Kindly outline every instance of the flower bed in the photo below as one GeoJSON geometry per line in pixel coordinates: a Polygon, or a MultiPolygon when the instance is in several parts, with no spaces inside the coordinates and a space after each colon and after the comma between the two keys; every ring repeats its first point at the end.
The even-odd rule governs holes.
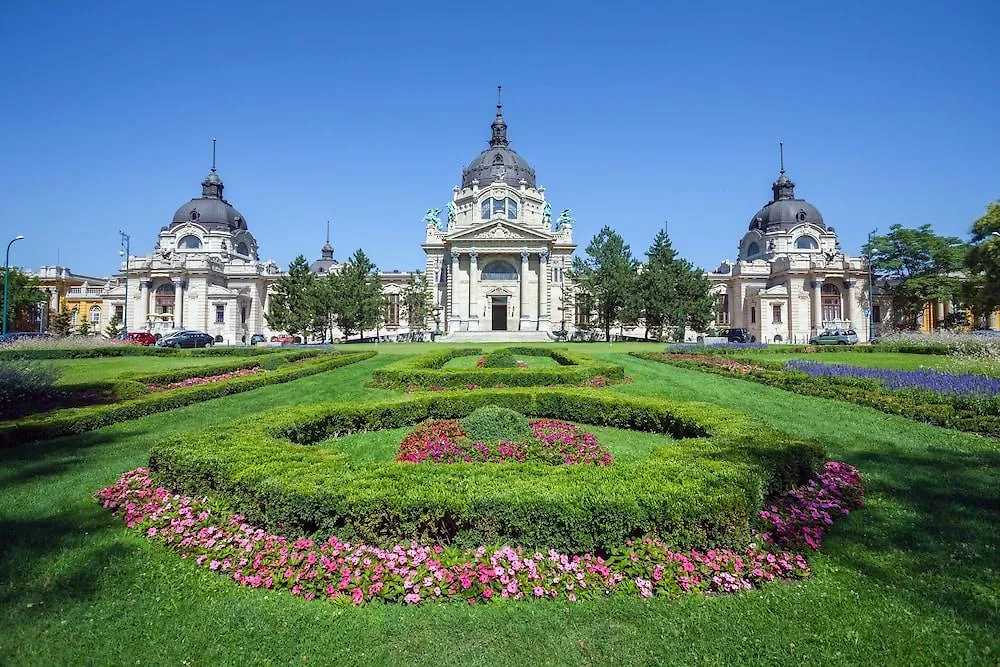
{"type": "Polygon", "coordinates": [[[551,465],[590,464],[607,466],[612,464],[612,454],[597,442],[596,437],[565,421],[543,419],[530,422],[533,439],[525,440],[506,439],[495,443],[470,440],[457,420],[442,420],[423,423],[408,435],[401,444],[396,460],[400,462],[461,463],[475,463],[517,461],[536,461],[551,465]]]}
{"type": "Polygon", "coordinates": [[[829,364],[808,360],[791,360],[785,363],[786,369],[803,372],[814,377],[845,377],[871,379],[879,381],[889,389],[901,389],[916,388],[946,395],[972,395],[995,396],[1000,395],[1000,378],[969,374],[956,374],[931,369],[903,370],[872,367],[861,367],[842,364],[829,364]]]}
{"type": "Polygon", "coordinates": [[[689,592],[726,593],[755,588],[767,582],[801,578],[809,574],[808,562],[802,553],[788,550],[804,543],[815,550],[832,522],[860,506],[863,491],[857,471],[843,463],[827,463],[823,472],[761,514],[763,534],[742,549],[711,549],[704,551],[674,551],[652,536],[623,543],[605,558],[594,553],[572,554],[512,547],[461,549],[412,542],[383,548],[343,541],[334,536],[322,541],[284,537],[250,525],[241,515],[219,513],[204,499],[182,496],[155,485],[144,467],[123,474],[115,484],[96,493],[95,498],[131,528],[202,566],[247,587],[286,590],[297,596],[361,604],[372,601],[411,604],[430,602],[476,603],[499,599],[562,599],[570,601],[600,598],[616,593],[644,596],[675,596],[689,592]]]}
{"type": "Polygon", "coordinates": [[[147,388],[154,391],[160,391],[188,387],[211,383],[254,374],[261,372],[261,368],[258,366],[225,373],[199,377],[193,377],[183,380],[162,385],[158,384],[145,384],[147,388]]]}

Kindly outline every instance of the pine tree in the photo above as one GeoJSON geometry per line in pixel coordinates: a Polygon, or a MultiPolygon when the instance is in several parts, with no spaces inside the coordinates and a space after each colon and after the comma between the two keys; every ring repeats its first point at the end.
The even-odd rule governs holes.
{"type": "Polygon", "coordinates": [[[265,318],[269,327],[274,330],[284,331],[292,335],[301,334],[306,337],[311,331],[316,319],[315,313],[314,292],[315,275],[310,271],[308,262],[303,255],[299,255],[291,262],[287,273],[277,279],[270,297],[270,306],[265,318]]]}
{"type": "Polygon", "coordinates": [[[636,273],[637,263],[632,256],[630,248],[614,230],[605,225],[591,241],[586,250],[587,260],[580,257],[574,258],[572,268],[568,275],[577,286],[579,299],[581,295],[585,301],[590,300],[597,315],[598,324],[604,331],[606,339],[610,341],[610,329],[616,322],[622,326],[633,321],[635,314],[636,273]]]}
{"type": "Polygon", "coordinates": [[[72,329],[72,318],[71,313],[67,310],[59,310],[50,320],[49,326],[53,333],[58,336],[64,337],[69,335],[72,329]]]}
{"type": "Polygon", "coordinates": [[[115,313],[112,317],[105,329],[104,334],[109,338],[115,338],[123,331],[119,317],[115,313]]]}
{"type": "Polygon", "coordinates": [[[358,332],[360,340],[365,330],[375,330],[383,320],[384,306],[381,290],[381,283],[376,265],[367,257],[363,250],[358,249],[340,272],[334,284],[335,292],[333,312],[338,325],[346,337],[358,332]]]}
{"type": "Polygon", "coordinates": [[[87,318],[83,318],[79,325],[78,325],[75,334],[82,336],[87,336],[91,334],[91,324],[87,318]]]}
{"type": "Polygon", "coordinates": [[[666,233],[660,230],[647,253],[647,262],[639,273],[637,294],[642,318],[645,322],[647,335],[660,339],[670,329],[673,339],[682,339],[685,326],[703,331],[713,317],[714,299],[710,292],[711,284],[701,271],[696,269],[687,261],[677,256],[666,233]]]}

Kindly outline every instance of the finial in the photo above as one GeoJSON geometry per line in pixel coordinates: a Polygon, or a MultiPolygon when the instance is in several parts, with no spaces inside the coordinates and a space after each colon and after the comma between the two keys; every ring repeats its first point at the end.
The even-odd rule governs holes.
{"type": "Polygon", "coordinates": [[[498,84],[497,88],[498,92],[497,103],[497,116],[501,115],[502,105],[501,94],[502,90],[502,86],[498,84]]]}
{"type": "Polygon", "coordinates": [[[784,167],[783,156],[783,142],[779,142],[780,164],[780,175],[785,173],[784,167]]]}
{"type": "Polygon", "coordinates": [[[326,224],[326,243],[329,244],[330,234],[330,221],[328,220],[326,224]]]}
{"type": "Polygon", "coordinates": [[[216,144],[217,138],[212,139],[213,144],[212,149],[212,161],[211,172],[216,172],[216,144]]]}

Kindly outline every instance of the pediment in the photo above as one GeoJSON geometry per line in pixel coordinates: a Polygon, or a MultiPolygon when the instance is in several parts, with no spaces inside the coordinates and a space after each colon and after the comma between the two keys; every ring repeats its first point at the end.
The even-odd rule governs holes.
{"type": "Polygon", "coordinates": [[[482,224],[475,227],[457,232],[452,235],[445,237],[445,240],[452,241],[477,240],[477,241],[508,240],[543,241],[548,242],[554,239],[552,235],[509,222],[499,222],[495,221],[482,224]]]}
{"type": "Polygon", "coordinates": [[[512,297],[514,293],[502,287],[495,287],[484,294],[489,297],[496,296],[501,296],[512,297]]]}

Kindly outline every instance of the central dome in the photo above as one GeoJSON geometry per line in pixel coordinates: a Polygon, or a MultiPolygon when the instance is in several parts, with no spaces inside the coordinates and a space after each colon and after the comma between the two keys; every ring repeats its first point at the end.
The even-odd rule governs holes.
{"type": "Polygon", "coordinates": [[[463,170],[462,187],[469,188],[473,186],[473,181],[478,180],[479,187],[485,187],[499,180],[517,189],[522,184],[532,188],[536,187],[535,174],[534,169],[510,147],[506,134],[507,127],[502,114],[502,106],[498,101],[496,118],[491,125],[492,134],[488,148],[481,153],[463,170]]]}
{"type": "Polygon", "coordinates": [[[177,209],[172,219],[171,228],[190,221],[210,230],[224,231],[247,230],[247,225],[245,219],[231,204],[222,197],[224,187],[223,183],[213,168],[209,174],[202,182],[202,197],[194,198],[177,209]]]}
{"type": "Polygon", "coordinates": [[[749,226],[749,230],[759,230],[764,233],[774,230],[788,230],[800,224],[810,223],[823,230],[827,229],[822,216],[818,209],[807,201],[795,197],[794,188],[794,183],[787,177],[782,169],[777,180],[772,185],[772,200],[756,213],[752,218],[749,226]]]}

